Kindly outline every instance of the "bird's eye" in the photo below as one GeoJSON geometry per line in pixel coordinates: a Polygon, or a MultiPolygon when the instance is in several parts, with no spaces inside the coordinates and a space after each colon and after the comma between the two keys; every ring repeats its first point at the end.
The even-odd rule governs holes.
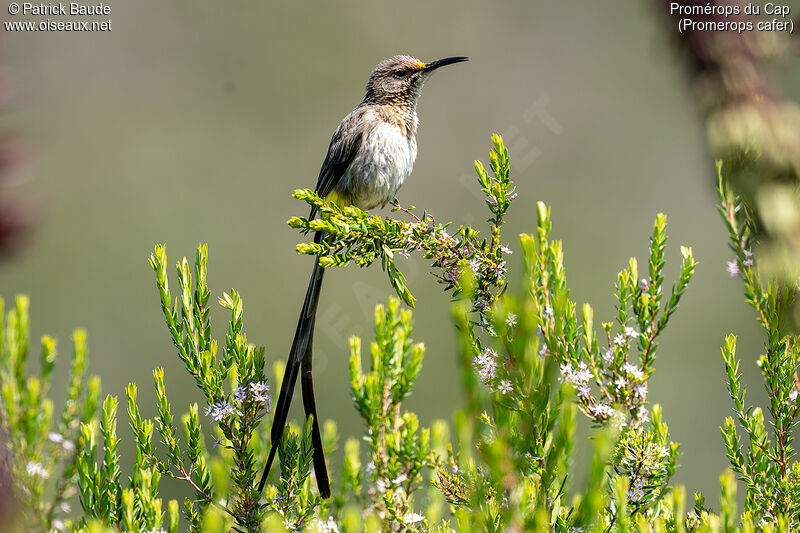
{"type": "Polygon", "coordinates": [[[408,72],[407,70],[396,70],[398,71],[394,71],[393,76],[396,78],[402,78],[406,76],[407,76],[408,72]]]}

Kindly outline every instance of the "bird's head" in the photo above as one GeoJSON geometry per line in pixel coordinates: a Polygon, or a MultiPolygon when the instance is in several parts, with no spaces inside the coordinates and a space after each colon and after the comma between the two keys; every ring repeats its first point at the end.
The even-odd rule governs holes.
{"type": "Polygon", "coordinates": [[[469,60],[468,58],[460,56],[441,59],[427,63],[413,57],[405,55],[397,55],[382,61],[375,68],[370,76],[367,85],[365,101],[377,103],[387,103],[415,105],[424,82],[433,71],[443,66],[469,60]]]}

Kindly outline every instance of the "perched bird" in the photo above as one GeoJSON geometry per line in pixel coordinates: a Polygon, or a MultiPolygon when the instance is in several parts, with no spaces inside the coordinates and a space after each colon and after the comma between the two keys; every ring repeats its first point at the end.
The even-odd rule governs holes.
{"type": "MultiPolygon", "coordinates": [[[[411,172],[417,153],[416,133],[419,122],[415,108],[424,82],[433,71],[445,65],[466,61],[467,57],[451,57],[427,63],[406,55],[397,55],[378,63],[368,79],[364,100],[343,119],[334,133],[316,185],[316,193],[343,206],[352,205],[364,210],[386,205],[392,199],[411,172]]],[[[301,384],[306,416],[313,415],[312,435],[314,468],[320,493],[324,498],[329,497],[330,491],[314,398],[312,376],[312,348],[315,317],[324,270],[317,257],[313,270],[294,337],[273,418],[270,453],[259,486],[259,492],[263,489],[285,427],[296,380],[301,370],[301,384]]],[[[322,242],[322,233],[316,232],[314,242],[322,242]]],[[[315,216],[317,210],[313,207],[308,220],[315,216]]]]}

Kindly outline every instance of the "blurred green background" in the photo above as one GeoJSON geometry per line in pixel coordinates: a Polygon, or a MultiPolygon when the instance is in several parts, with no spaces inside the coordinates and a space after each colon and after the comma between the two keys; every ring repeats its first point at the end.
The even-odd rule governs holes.
{"type": "MultiPolygon", "coordinates": [[[[420,103],[419,153],[414,172],[398,196],[402,202],[432,211],[438,219],[482,226],[487,213],[477,193],[471,161],[487,158],[492,131],[505,135],[519,192],[504,233],[515,251],[517,234],[535,229],[535,202],[542,199],[553,207],[554,236],[564,240],[572,298],[594,305],[596,321],[612,319],[614,278],[630,256],[645,260],[651,223],[658,211],[669,215],[668,274],[677,273],[680,245],[692,246],[701,266],[663,339],[648,400],[662,404],[673,439],[683,444],[677,481],[717,502],[719,473],[727,466],[718,427],[730,411],[719,347],[726,332],[740,335],[739,353],[753,402],[764,400],[755,361],[763,341],[738,279],[728,279],[726,232],[715,210],[713,162],[705,150],[705,134],[689,95],[662,16],[647,2],[355,2],[329,3],[173,1],[112,2],[113,31],[106,33],[3,33],[0,60],[17,76],[18,108],[3,121],[26,138],[34,153],[32,180],[23,186],[37,207],[39,222],[22,253],[0,264],[0,294],[7,299],[20,292],[31,295],[33,334],[55,333],[65,355],[72,327],[88,328],[92,371],[103,378],[104,392],[122,396],[125,383],[137,381],[144,406],[152,404],[152,367],[165,366],[169,396],[175,410],[202,399],[183,370],[169,340],[147,258],[155,243],[166,242],[171,263],[193,253],[199,240],[210,244],[209,279],[215,297],[233,286],[243,294],[248,341],[266,345],[269,362],[286,357],[313,260],[293,251],[300,238],[284,221],[308,210],[290,197],[292,189],[313,186],[331,134],[341,118],[360,102],[367,76],[377,61],[400,52],[426,59],[468,54],[472,61],[436,72],[425,88],[420,103]]],[[[360,421],[348,398],[347,338],[352,334],[370,338],[373,306],[391,293],[381,269],[351,267],[328,274],[317,321],[315,372],[321,417],[336,419],[344,436],[361,432],[360,421]]],[[[455,335],[449,320],[449,300],[418,257],[402,263],[417,301],[415,338],[428,346],[424,369],[408,406],[426,422],[449,417],[461,400],[455,362],[455,335]]],[[[799,94],[797,59],[774,67],[784,93],[799,94]]],[[[223,338],[225,313],[216,310],[214,336],[223,338]]],[[[511,255],[511,276],[516,286],[521,269],[519,254],[511,255]]],[[[122,440],[132,441],[123,419],[122,440]]],[[[165,480],[167,494],[178,486],[165,480]]]]}

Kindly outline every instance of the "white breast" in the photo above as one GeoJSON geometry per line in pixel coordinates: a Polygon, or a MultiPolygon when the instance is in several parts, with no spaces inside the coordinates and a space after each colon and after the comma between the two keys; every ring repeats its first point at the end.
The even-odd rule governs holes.
{"type": "Polygon", "coordinates": [[[412,170],[417,150],[415,135],[408,136],[399,126],[381,121],[365,135],[358,154],[346,171],[337,187],[350,198],[354,205],[362,209],[371,209],[379,205],[383,206],[394,198],[398,190],[412,170]]]}

